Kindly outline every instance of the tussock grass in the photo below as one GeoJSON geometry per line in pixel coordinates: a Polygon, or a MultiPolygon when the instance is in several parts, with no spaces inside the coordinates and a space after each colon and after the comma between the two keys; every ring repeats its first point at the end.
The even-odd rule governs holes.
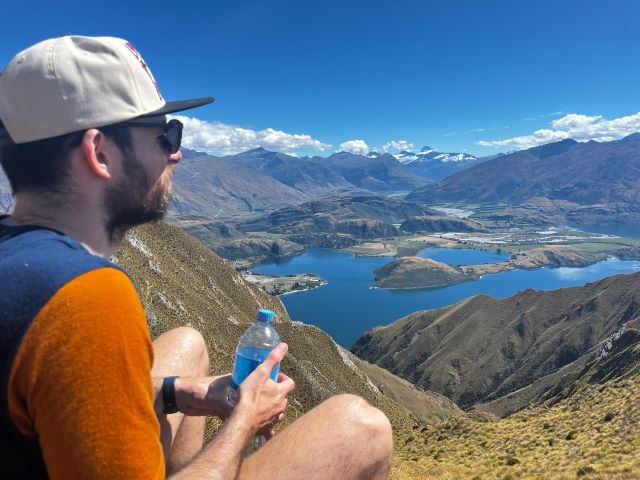
{"type": "Polygon", "coordinates": [[[419,478],[496,480],[517,479],[636,479],[640,478],[640,373],[635,373],[629,377],[613,380],[601,385],[589,385],[572,396],[549,408],[540,406],[524,410],[507,418],[491,421],[480,421],[469,416],[458,417],[409,432],[399,432],[397,455],[392,478],[399,480],[419,478]]]}

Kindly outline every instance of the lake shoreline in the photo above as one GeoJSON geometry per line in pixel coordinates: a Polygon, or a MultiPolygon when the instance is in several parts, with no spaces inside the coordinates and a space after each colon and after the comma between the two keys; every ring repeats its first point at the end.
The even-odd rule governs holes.
{"type": "Polygon", "coordinates": [[[296,293],[300,293],[322,287],[328,283],[326,280],[312,273],[307,273],[287,275],[270,275],[247,271],[242,273],[244,279],[250,282],[258,285],[268,293],[277,296],[281,296],[296,293]]]}
{"type": "Polygon", "coordinates": [[[541,291],[554,290],[582,285],[609,276],[632,273],[640,271],[640,261],[608,260],[583,268],[538,268],[534,270],[517,270],[486,275],[478,280],[447,286],[437,286],[427,289],[422,288],[393,290],[373,287],[373,271],[388,262],[386,258],[372,257],[356,257],[351,253],[315,248],[282,264],[274,262],[259,267],[258,272],[274,276],[290,276],[297,272],[312,272],[328,282],[322,287],[296,292],[300,295],[284,295],[280,296],[291,318],[315,325],[329,333],[341,345],[347,348],[365,331],[376,326],[386,325],[414,312],[447,306],[476,295],[487,295],[497,299],[510,297],[520,291],[532,288],[541,291]]]}

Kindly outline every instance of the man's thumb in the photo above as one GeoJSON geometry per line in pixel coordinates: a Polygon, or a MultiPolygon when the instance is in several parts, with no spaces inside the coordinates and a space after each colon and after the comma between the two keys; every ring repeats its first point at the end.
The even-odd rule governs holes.
{"type": "Polygon", "coordinates": [[[267,375],[269,375],[271,371],[276,365],[282,361],[288,350],[288,345],[285,343],[281,343],[272,350],[262,364],[267,370],[267,375]]]}

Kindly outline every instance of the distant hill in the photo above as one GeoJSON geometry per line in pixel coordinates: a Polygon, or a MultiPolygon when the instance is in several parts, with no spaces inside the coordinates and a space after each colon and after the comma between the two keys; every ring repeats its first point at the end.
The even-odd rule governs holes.
{"type": "Polygon", "coordinates": [[[441,309],[416,312],[389,325],[368,331],[350,349],[363,359],[377,364],[423,388],[442,393],[464,408],[484,403],[487,410],[500,415],[511,413],[538,399],[562,377],[580,371],[606,347],[608,341],[626,329],[640,325],[640,274],[611,277],[585,286],[542,292],[529,289],[501,301],[481,294],[441,309]]]}
{"type": "Polygon", "coordinates": [[[300,158],[282,153],[273,152],[260,148],[222,158],[259,171],[286,185],[296,189],[310,196],[318,198],[348,193],[380,192],[381,193],[412,190],[430,182],[424,178],[411,172],[405,165],[390,154],[377,154],[369,156],[358,155],[346,152],[338,152],[326,158],[318,156],[300,158]]]}
{"type": "Polygon", "coordinates": [[[457,218],[436,213],[426,216],[411,217],[402,223],[399,227],[401,231],[413,233],[457,232],[485,231],[485,227],[480,223],[473,220],[457,218]]]}
{"type": "Polygon", "coordinates": [[[429,182],[423,178],[415,175],[389,154],[376,158],[369,158],[342,152],[328,157],[298,158],[257,148],[234,156],[218,157],[183,149],[183,160],[175,170],[174,177],[175,193],[171,211],[173,215],[188,215],[211,219],[229,218],[241,213],[270,211],[316,199],[346,195],[410,191],[429,182]]]}
{"type": "Polygon", "coordinates": [[[288,205],[300,203],[312,198],[307,194],[288,186],[257,170],[229,160],[183,149],[183,159],[176,168],[173,176],[174,194],[171,212],[180,214],[197,215],[211,219],[228,217],[238,213],[259,211],[267,209],[277,209],[288,205]]]}
{"type": "Polygon", "coordinates": [[[465,219],[444,216],[441,212],[429,209],[417,203],[406,202],[395,197],[386,197],[368,194],[347,196],[317,200],[283,208],[256,218],[246,219],[240,217],[223,222],[187,217],[173,218],[172,222],[202,241],[224,258],[238,262],[236,266],[254,265],[266,259],[297,254],[306,247],[343,248],[353,246],[363,240],[418,233],[474,231],[485,231],[481,223],[465,219]]]}
{"type": "Polygon", "coordinates": [[[568,219],[579,220],[589,217],[604,222],[640,219],[640,134],[636,133],[620,140],[600,143],[594,141],[579,143],[570,139],[505,155],[473,166],[432,186],[417,189],[408,196],[407,200],[428,203],[446,202],[473,204],[503,204],[513,206],[535,205],[535,209],[547,214],[559,211],[568,219]],[[545,199],[549,202],[545,207],[539,199],[545,199]]]}
{"type": "Polygon", "coordinates": [[[342,176],[336,169],[330,167],[324,159],[310,158],[299,158],[280,153],[269,151],[261,148],[257,148],[240,154],[222,157],[231,161],[257,170],[273,178],[283,184],[298,190],[311,197],[319,197],[351,192],[360,190],[342,176]]]}
{"type": "Polygon", "coordinates": [[[430,182],[426,179],[415,174],[390,154],[384,154],[373,157],[358,155],[346,152],[338,152],[325,159],[313,156],[313,160],[320,161],[333,168],[351,183],[357,187],[375,192],[411,191],[430,182]]]}
{"type": "Polygon", "coordinates": [[[359,238],[370,238],[397,234],[394,224],[399,224],[412,217],[433,214],[440,214],[417,204],[391,198],[368,195],[368,196],[359,195],[309,202],[300,205],[284,208],[259,219],[245,222],[238,224],[238,229],[246,231],[256,231],[277,232],[286,234],[319,233],[341,233],[353,235],[359,238]]]}

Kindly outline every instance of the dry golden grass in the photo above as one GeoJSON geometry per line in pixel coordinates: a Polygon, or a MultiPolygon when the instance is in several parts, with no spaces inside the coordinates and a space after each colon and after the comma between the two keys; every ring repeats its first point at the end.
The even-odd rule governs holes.
{"type": "Polygon", "coordinates": [[[528,480],[539,479],[640,479],[640,374],[636,373],[626,378],[613,380],[603,385],[589,385],[569,398],[549,408],[540,406],[524,410],[507,418],[498,420],[474,419],[470,416],[452,418],[447,421],[398,433],[396,438],[397,454],[392,476],[393,480],[424,479],[528,480]]]}

